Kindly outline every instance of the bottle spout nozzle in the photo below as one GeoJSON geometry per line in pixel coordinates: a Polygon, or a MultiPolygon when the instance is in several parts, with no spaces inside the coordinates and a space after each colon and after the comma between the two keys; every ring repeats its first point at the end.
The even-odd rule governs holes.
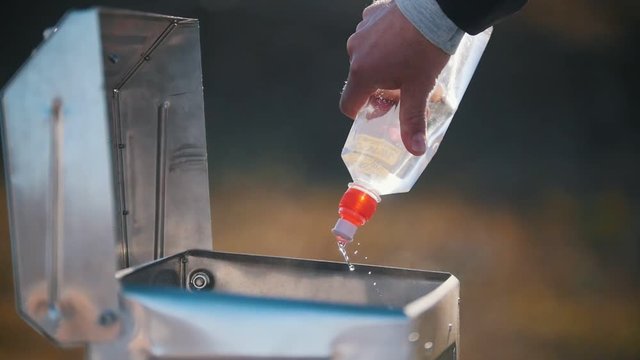
{"type": "Polygon", "coordinates": [[[341,243],[341,244],[345,245],[353,241],[354,236],[358,228],[355,224],[341,218],[339,218],[336,224],[332,230],[332,232],[336,237],[337,242],[341,243]]]}
{"type": "Polygon", "coordinates": [[[354,240],[350,239],[346,239],[339,235],[337,235],[333,234],[336,236],[336,240],[339,246],[345,246],[354,240]]]}

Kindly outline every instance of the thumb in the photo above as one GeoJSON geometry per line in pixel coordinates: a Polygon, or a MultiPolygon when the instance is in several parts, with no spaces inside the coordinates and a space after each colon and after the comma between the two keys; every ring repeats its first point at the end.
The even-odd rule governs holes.
{"type": "Polygon", "coordinates": [[[426,150],[426,123],[425,119],[426,105],[426,101],[429,89],[429,83],[412,82],[407,84],[403,84],[401,88],[400,111],[400,124],[402,141],[409,152],[417,156],[423,155],[426,150]]]}

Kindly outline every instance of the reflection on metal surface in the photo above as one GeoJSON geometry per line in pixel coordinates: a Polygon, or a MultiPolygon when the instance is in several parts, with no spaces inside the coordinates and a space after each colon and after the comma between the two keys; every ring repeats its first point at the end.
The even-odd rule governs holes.
{"type": "Polygon", "coordinates": [[[58,275],[61,271],[58,256],[60,243],[62,242],[64,231],[64,204],[62,195],[64,191],[63,183],[63,149],[64,127],[62,115],[62,99],[55,97],[52,104],[51,135],[52,142],[50,165],[51,197],[50,204],[51,208],[49,213],[51,218],[50,227],[47,234],[53,237],[46,240],[46,254],[47,270],[49,277],[48,285],[49,289],[49,309],[52,318],[57,318],[56,302],[58,301],[58,275]]]}
{"type": "Polygon", "coordinates": [[[156,171],[155,183],[156,187],[155,210],[154,245],[154,260],[164,257],[164,236],[165,208],[165,202],[166,188],[165,184],[166,170],[166,125],[170,103],[165,100],[158,110],[157,132],[156,171]]]}
{"type": "MultiPolygon", "coordinates": [[[[139,56],[139,60],[128,70],[126,72],[122,78],[115,86],[115,90],[119,90],[123,88],[126,83],[145,62],[151,60],[151,55],[156,48],[161,45],[163,41],[167,38],[176,27],[178,25],[178,21],[176,19],[172,19],[166,27],[149,47],[139,56]]],[[[115,53],[111,55],[110,60],[114,56],[119,59],[115,53]]]]}
{"type": "MultiPolygon", "coordinates": [[[[351,272],[341,263],[225,253],[192,250],[166,258],[138,268],[125,274],[121,279],[122,283],[127,286],[133,285],[189,288],[189,281],[180,280],[182,274],[193,276],[196,273],[206,271],[215,279],[215,291],[250,296],[259,296],[316,301],[388,308],[403,309],[410,317],[418,317],[424,309],[435,306],[441,297],[450,295],[450,289],[441,285],[453,277],[446,273],[431,272],[361,265],[351,272]],[[372,285],[370,271],[376,274],[378,292],[372,285]],[[173,282],[166,282],[168,272],[175,274],[173,282]],[[423,297],[431,293],[435,293],[435,297],[423,297]]],[[[445,326],[454,321],[449,321],[445,326]]]]}
{"type": "MultiPolygon", "coordinates": [[[[126,180],[127,174],[124,166],[126,153],[124,151],[127,142],[124,138],[122,120],[119,115],[120,111],[119,106],[119,91],[113,88],[112,95],[112,111],[111,111],[113,127],[113,134],[115,146],[114,167],[116,175],[116,191],[118,195],[117,199],[122,210],[119,219],[119,230],[120,239],[119,243],[120,253],[119,269],[131,267],[129,260],[129,246],[127,226],[125,219],[129,212],[128,210],[126,180]]],[[[110,54],[109,58],[117,57],[119,62],[119,57],[115,54],[110,54]]],[[[112,63],[117,64],[117,62],[112,63]]]]}
{"type": "Polygon", "coordinates": [[[120,268],[139,265],[190,248],[211,249],[211,229],[205,130],[198,25],[196,20],[119,11],[103,11],[101,15],[102,44],[105,55],[104,61],[105,83],[111,94],[109,98],[114,132],[115,174],[120,210],[120,268]],[[175,162],[176,154],[188,154],[188,167],[175,162]]]}

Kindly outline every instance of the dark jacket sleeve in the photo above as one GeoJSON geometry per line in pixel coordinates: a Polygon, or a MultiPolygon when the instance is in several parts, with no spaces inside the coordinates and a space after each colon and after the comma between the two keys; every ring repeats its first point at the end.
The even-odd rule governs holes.
{"type": "Polygon", "coordinates": [[[436,0],[442,10],[453,23],[469,34],[474,35],[493,25],[501,19],[518,11],[526,4],[527,0],[436,0]]]}

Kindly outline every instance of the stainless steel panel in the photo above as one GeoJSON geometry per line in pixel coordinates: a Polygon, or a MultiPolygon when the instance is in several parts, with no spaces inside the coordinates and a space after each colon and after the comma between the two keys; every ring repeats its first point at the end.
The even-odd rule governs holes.
{"type": "Polygon", "coordinates": [[[364,265],[357,266],[354,272],[347,271],[346,264],[306,260],[203,251],[189,251],[155,263],[151,266],[143,266],[122,277],[123,284],[130,285],[134,284],[164,287],[178,287],[194,290],[189,279],[195,274],[204,271],[210,274],[216,291],[249,296],[271,297],[339,303],[363,306],[376,306],[392,308],[401,308],[436,289],[452,275],[444,273],[428,272],[364,265]]]}
{"type": "Polygon", "coordinates": [[[426,297],[415,301],[405,307],[405,313],[413,319],[415,333],[420,335],[415,342],[417,355],[426,360],[443,359],[457,359],[456,350],[460,340],[459,298],[459,281],[452,276],[426,297]]]}
{"type": "Polygon", "coordinates": [[[118,299],[119,285],[114,278],[116,232],[114,187],[112,181],[107,103],[105,98],[98,10],[72,12],[62,20],[57,29],[35,52],[5,88],[2,97],[5,173],[9,202],[11,240],[19,311],[31,324],[59,343],[68,344],[88,340],[94,341],[112,338],[118,333],[118,299]]]}
{"type": "Polygon", "coordinates": [[[211,249],[212,245],[205,128],[198,25],[196,20],[117,11],[103,11],[102,20],[107,84],[112,94],[110,99],[113,118],[114,144],[121,210],[121,268],[138,265],[191,248],[211,249]]]}
{"type": "Polygon", "coordinates": [[[7,86],[3,95],[3,122],[7,186],[10,200],[11,232],[15,262],[19,308],[33,324],[58,341],[66,343],[103,339],[106,327],[113,337],[118,310],[117,296],[119,288],[113,277],[117,263],[120,268],[137,265],[191,248],[211,249],[211,231],[198,26],[196,20],[105,9],[70,12],[7,86]],[[70,311],[71,302],[75,312],[88,313],[74,317],[74,328],[65,327],[65,313],[70,311]],[[94,327],[98,322],[111,325],[94,327]]]}

